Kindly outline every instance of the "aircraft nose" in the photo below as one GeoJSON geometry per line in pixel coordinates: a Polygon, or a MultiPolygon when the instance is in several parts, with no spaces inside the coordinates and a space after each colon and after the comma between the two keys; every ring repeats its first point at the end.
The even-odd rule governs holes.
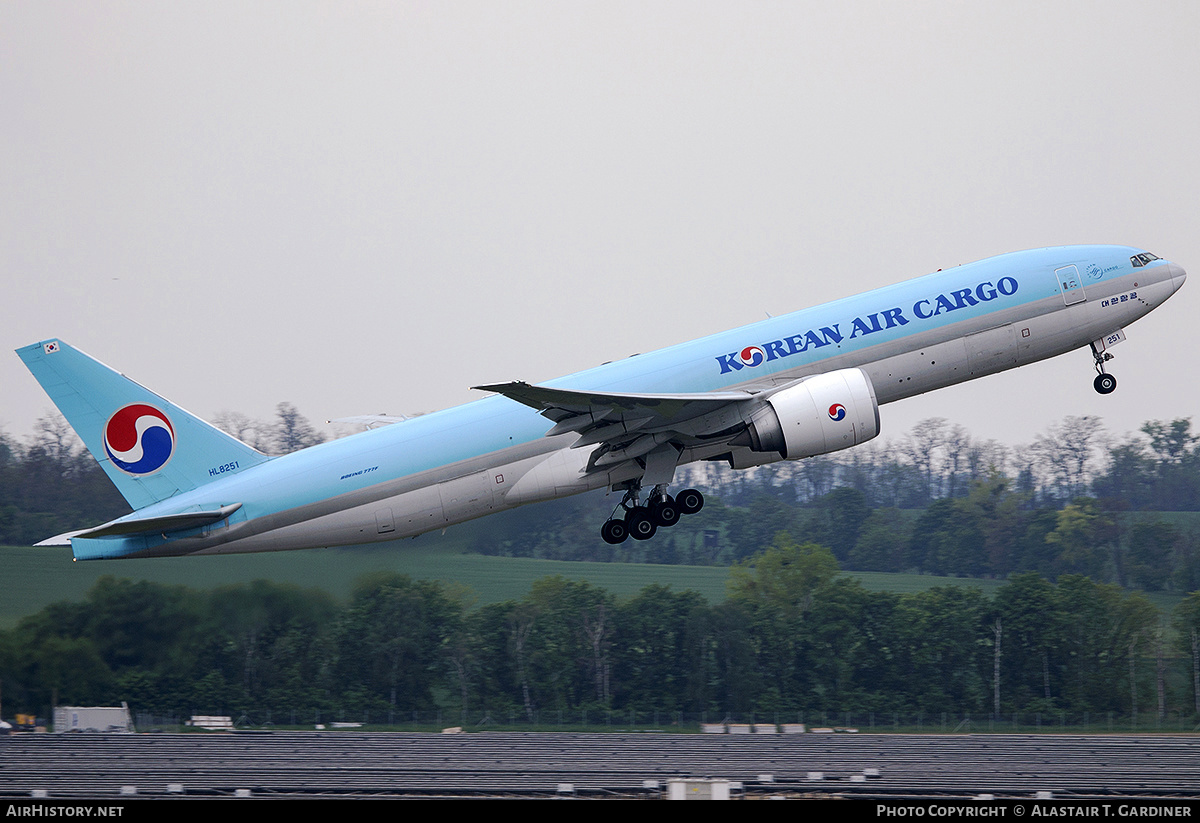
{"type": "Polygon", "coordinates": [[[1172,281],[1173,289],[1177,291],[1182,286],[1186,279],[1187,275],[1186,271],[1180,266],[1174,263],[1168,264],[1170,274],[1172,281]]]}

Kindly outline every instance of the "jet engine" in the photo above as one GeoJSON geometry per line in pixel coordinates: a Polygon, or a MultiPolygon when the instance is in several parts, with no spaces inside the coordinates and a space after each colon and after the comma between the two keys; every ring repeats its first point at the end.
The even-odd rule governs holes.
{"type": "Polygon", "coordinates": [[[743,446],[757,452],[778,452],[784,459],[798,459],[848,448],[870,440],[878,435],[880,428],[877,400],[871,381],[861,369],[850,368],[812,376],[774,392],[748,417],[746,430],[731,441],[732,445],[743,446]]]}

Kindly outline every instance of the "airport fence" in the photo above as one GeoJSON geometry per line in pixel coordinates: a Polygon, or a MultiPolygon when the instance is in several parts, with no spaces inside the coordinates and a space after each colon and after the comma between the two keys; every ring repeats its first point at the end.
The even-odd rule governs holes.
{"type": "MultiPolygon", "coordinates": [[[[976,715],[947,712],[847,712],[693,713],[647,710],[543,710],[530,713],[516,712],[373,711],[332,713],[311,708],[286,711],[250,711],[229,715],[228,728],[246,731],[284,729],[439,731],[454,727],[466,732],[492,731],[661,732],[686,733],[823,733],[844,734],[869,733],[944,734],[1057,734],[1200,733],[1200,719],[1193,715],[1169,714],[1162,716],[1144,713],[1134,716],[1113,713],[1015,712],[998,715],[976,715]]],[[[190,714],[158,715],[137,712],[134,722],[138,731],[181,731],[193,728],[190,714]]]]}

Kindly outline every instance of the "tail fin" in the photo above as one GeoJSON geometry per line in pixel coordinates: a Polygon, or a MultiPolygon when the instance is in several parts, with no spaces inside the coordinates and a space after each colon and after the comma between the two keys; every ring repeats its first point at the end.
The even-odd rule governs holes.
{"type": "Polygon", "coordinates": [[[131,506],[136,510],[270,459],[265,455],[189,413],[91,357],[59,340],[48,340],[18,349],[17,353],[131,506]]]}

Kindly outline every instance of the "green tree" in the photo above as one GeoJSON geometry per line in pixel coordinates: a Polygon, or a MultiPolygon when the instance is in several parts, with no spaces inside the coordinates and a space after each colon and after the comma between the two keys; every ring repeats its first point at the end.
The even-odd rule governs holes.
{"type": "Polygon", "coordinates": [[[1082,574],[1095,579],[1104,579],[1105,564],[1117,552],[1119,544],[1119,526],[1114,516],[1101,510],[1095,499],[1082,498],[1065,507],[1059,512],[1054,530],[1046,536],[1046,542],[1058,550],[1054,564],[1055,572],[1059,574],[1082,574]]]}
{"type": "Polygon", "coordinates": [[[89,638],[52,637],[35,647],[29,648],[27,662],[39,698],[37,707],[49,715],[49,709],[56,705],[101,705],[115,701],[113,673],[102,658],[94,642],[89,638]]]}
{"type": "Polygon", "coordinates": [[[872,510],[859,531],[857,541],[848,556],[846,567],[853,570],[900,572],[905,569],[905,555],[908,542],[899,510],[894,508],[872,510]]]}
{"type": "Polygon", "coordinates": [[[986,572],[995,575],[1005,575],[1015,570],[1015,548],[1028,525],[1026,505],[1030,496],[1013,492],[1008,478],[992,470],[987,478],[973,483],[965,500],[959,505],[971,514],[982,539],[981,547],[982,555],[976,562],[977,574],[986,572]]]}
{"type": "Polygon", "coordinates": [[[1119,634],[1117,617],[1120,612],[1123,593],[1117,586],[1097,582],[1083,575],[1063,575],[1058,579],[1054,594],[1055,627],[1058,633],[1056,667],[1060,675],[1058,681],[1059,701],[1063,708],[1075,711],[1120,711],[1123,707],[1116,685],[1123,682],[1126,672],[1121,665],[1125,652],[1119,634]]]}
{"type": "Polygon", "coordinates": [[[983,524],[978,511],[969,503],[960,499],[945,498],[933,502],[918,519],[913,529],[909,545],[910,563],[923,572],[940,575],[954,574],[977,575],[986,572],[987,562],[983,524]]]}
{"type": "Polygon", "coordinates": [[[513,646],[512,619],[519,606],[513,601],[485,605],[464,615],[459,631],[451,635],[448,661],[453,682],[457,685],[465,723],[469,710],[481,721],[497,713],[503,716],[521,705],[522,683],[519,658],[513,646]]]}
{"type": "Polygon", "coordinates": [[[1158,637],[1159,617],[1157,610],[1141,592],[1133,592],[1122,599],[1117,615],[1118,634],[1128,671],[1128,688],[1131,720],[1136,727],[1139,708],[1149,690],[1144,687],[1139,689],[1139,681],[1143,678],[1139,663],[1144,657],[1149,656],[1158,637]]]}
{"type": "Polygon", "coordinates": [[[1057,695],[1058,651],[1060,647],[1062,618],[1052,584],[1036,574],[1028,573],[1014,576],[997,593],[993,602],[994,614],[1001,622],[1003,633],[1001,664],[1001,694],[1003,702],[1014,709],[1048,711],[1058,708],[1057,695]]]}
{"type": "Polygon", "coordinates": [[[1173,617],[1173,624],[1176,631],[1177,645],[1190,662],[1190,678],[1193,716],[1200,719],[1200,591],[1193,591],[1176,606],[1173,617]]]}
{"type": "Polygon", "coordinates": [[[924,592],[907,595],[900,600],[894,618],[900,641],[897,645],[898,666],[904,680],[898,686],[915,701],[917,708],[926,711],[974,712],[984,710],[988,703],[991,666],[991,646],[990,605],[978,588],[937,587],[924,592]]]}
{"type": "Polygon", "coordinates": [[[757,674],[763,682],[757,703],[760,709],[793,707],[813,698],[827,704],[847,682],[843,670],[825,656],[833,649],[852,642],[850,635],[838,636],[830,630],[835,624],[853,634],[853,621],[847,623],[844,616],[855,608],[856,581],[840,581],[847,585],[835,585],[839,571],[836,559],[827,548],[811,543],[798,545],[789,535],[779,534],[769,548],[733,568],[728,585],[730,604],[744,611],[751,624],[757,674]],[[818,665],[829,663],[820,673],[818,665]]]}
{"type": "Polygon", "coordinates": [[[806,536],[814,542],[828,547],[840,563],[845,563],[858,540],[862,528],[870,513],[865,494],[859,490],[847,487],[839,487],[813,503],[814,512],[808,523],[806,536]]]}
{"type": "Polygon", "coordinates": [[[674,592],[668,587],[655,584],[647,587],[617,609],[614,642],[615,655],[614,678],[617,703],[643,709],[703,711],[707,708],[704,664],[707,651],[703,633],[696,631],[700,616],[709,609],[701,596],[694,591],[674,592]]]}
{"type": "Polygon", "coordinates": [[[536,624],[529,638],[530,664],[543,702],[561,710],[587,705],[606,707],[611,703],[612,640],[615,630],[615,604],[610,594],[585,582],[570,581],[558,575],[535,580],[527,600],[536,615],[536,624]]]}
{"type": "Polygon", "coordinates": [[[730,510],[727,522],[727,536],[732,549],[733,559],[741,560],[751,556],[770,545],[773,538],[780,533],[797,534],[797,511],[774,494],[760,493],[754,497],[747,508],[742,510],[730,510]]]}
{"type": "Polygon", "coordinates": [[[840,571],[837,561],[828,549],[815,543],[798,544],[787,534],[778,534],[769,548],[734,566],[728,583],[730,599],[754,607],[765,607],[778,614],[787,622],[794,623],[811,609],[813,597],[818,588],[832,580],[840,571]]]}
{"type": "Polygon", "coordinates": [[[330,656],[328,634],[339,610],[326,592],[257,579],[248,584],[221,587],[208,594],[204,635],[211,651],[206,658],[220,666],[223,677],[243,707],[267,707],[282,710],[321,703],[319,679],[330,656]]]}
{"type": "Polygon", "coordinates": [[[334,687],[346,695],[357,695],[352,702],[365,709],[387,707],[390,711],[428,709],[434,706],[433,692],[444,674],[445,644],[453,629],[460,612],[436,582],[410,580],[408,576],[386,573],[367,577],[357,586],[336,630],[337,659],[334,671],[334,687]]]}
{"type": "Polygon", "coordinates": [[[1178,529],[1168,523],[1158,520],[1138,520],[1130,526],[1127,538],[1127,557],[1125,562],[1126,584],[1139,587],[1149,591],[1159,591],[1166,587],[1171,578],[1174,548],[1181,538],[1178,529]]]}

